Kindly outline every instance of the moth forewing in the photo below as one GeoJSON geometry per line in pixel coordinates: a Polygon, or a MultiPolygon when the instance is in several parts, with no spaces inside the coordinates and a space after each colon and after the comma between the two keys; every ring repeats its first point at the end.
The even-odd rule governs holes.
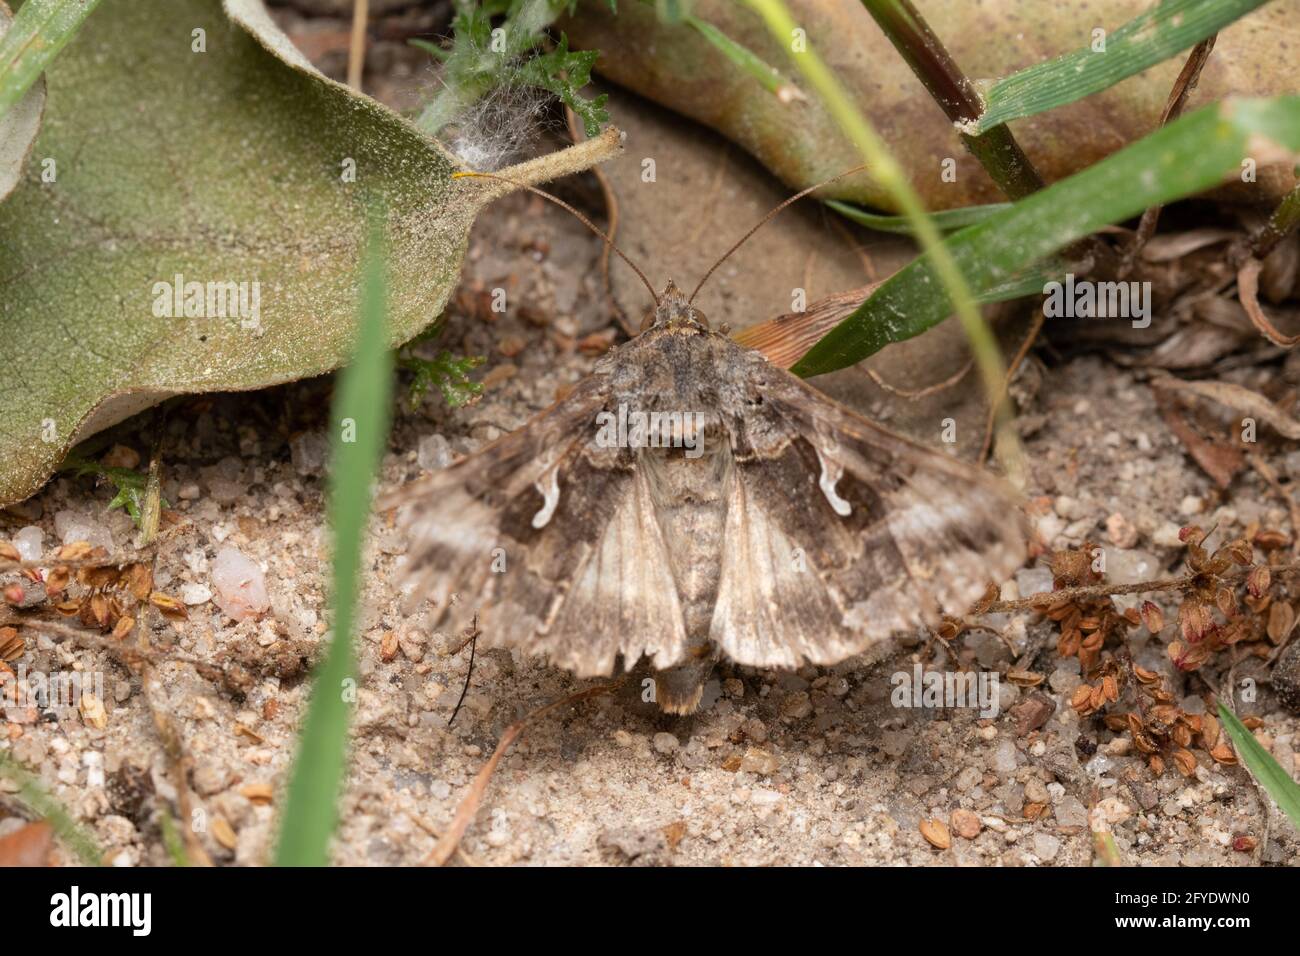
{"type": "Polygon", "coordinates": [[[605,355],[571,395],[519,429],[387,503],[411,502],[412,545],[405,572],[416,597],[430,596],[445,610],[452,592],[464,592],[466,614],[484,606],[484,643],[541,656],[582,676],[603,675],[646,658],[657,671],[661,707],[678,714],[694,710],[712,661],[720,655],[749,665],[786,668],[837,663],[903,630],[936,621],[940,610],[959,614],[1024,559],[1023,522],[1008,491],[978,470],[889,432],[832,402],[811,387],[715,331],[671,284],[662,294],[648,331],[605,355]]]}

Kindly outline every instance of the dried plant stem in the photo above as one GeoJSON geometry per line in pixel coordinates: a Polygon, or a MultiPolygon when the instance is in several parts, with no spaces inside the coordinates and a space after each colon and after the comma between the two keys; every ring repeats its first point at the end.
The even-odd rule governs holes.
{"type": "Polygon", "coordinates": [[[990,406],[983,443],[976,461],[981,464],[985,461],[992,446],[996,429],[998,407],[1005,399],[1017,371],[1035,342],[1045,322],[1045,312],[1040,308],[1034,311],[1034,318],[1029,331],[1009,366],[997,401],[990,406]]]}
{"type": "MultiPolygon", "coordinates": [[[[953,59],[939,38],[909,0],[862,0],[863,4],[902,57],[960,132],[965,125],[977,123],[984,111],[984,105],[973,85],[953,59]]],[[[1004,123],[978,135],[960,134],[963,142],[1007,197],[1013,200],[1026,196],[1042,188],[1045,183],[1004,123]]]]}
{"type": "Polygon", "coordinates": [[[1269,220],[1251,240],[1251,254],[1258,259],[1262,259],[1269,255],[1277,245],[1300,225],[1300,185],[1283,198],[1272,214],[1269,220]]]}
{"type": "MultiPolygon", "coordinates": [[[[616,241],[620,220],[620,209],[615,192],[608,177],[598,165],[593,165],[590,170],[599,185],[606,210],[607,234],[611,242],[602,244],[600,258],[601,275],[606,298],[621,328],[629,338],[634,337],[639,331],[626,314],[613,292],[610,270],[611,244],[616,241]]],[[[573,110],[566,105],[565,110],[566,126],[572,141],[575,145],[586,141],[587,137],[573,110]]]]}
{"type": "MultiPolygon", "coordinates": [[[[1188,574],[1177,578],[1116,585],[1103,584],[1072,587],[1036,594],[1030,597],[1009,601],[997,601],[976,609],[976,614],[1001,613],[1018,610],[1045,610],[1062,602],[1086,598],[1180,590],[1194,586],[1201,576],[1194,574],[1188,574]]],[[[1300,562],[1288,564],[1267,566],[1272,575],[1300,573],[1300,562]]],[[[1244,568],[1218,575],[1221,581],[1240,581],[1246,578],[1251,569],[1244,568]]]]}
{"type": "Polygon", "coordinates": [[[602,685],[570,695],[534,710],[507,728],[489,760],[476,776],[466,795],[462,800],[451,823],[424,862],[425,865],[438,866],[444,865],[458,848],[465,832],[475,816],[495,770],[512,744],[532,722],[553,711],[569,705],[614,691],[621,686],[620,682],[602,685]]]}
{"type": "Polygon", "coordinates": [[[366,33],[369,16],[369,0],[354,0],[347,72],[347,85],[361,91],[366,52],[366,33]]]}
{"type": "MultiPolygon", "coordinates": [[[[1173,86],[1158,125],[1162,128],[1182,114],[1189,96],[1195,89],[1217,39],[1216,33],[1197,44],[1192,50],[1173,86]]],[[[1155,231],[1162,207],[1157,205],[1148,208],[1141,218],[1133,239],[1126,252],[1121,272],[1126,273],[1131,270],[1143,249],[1155,231]]]]}
{"type": "Polygon", "coordinates": [[[909,400],[917,400],[937,393],[954,386],[964,378],[974,366],[974,360],[970,359],[956,373],[941,381],[917,390],[908,390],[897,387],[885,381],[874,369],[867,368],[863,369],[876,385],[890,393],[909,400]]]}

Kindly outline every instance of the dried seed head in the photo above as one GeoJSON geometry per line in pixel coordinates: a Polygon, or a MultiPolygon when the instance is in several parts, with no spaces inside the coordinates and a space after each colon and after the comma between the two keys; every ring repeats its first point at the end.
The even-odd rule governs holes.
{"type": "Polygon", "coordinates": [[[1247,588],[1250,594],[1255,597],[1260,597],[1268,590],[1271,583],[1271,573],[1268,567],[1263,565],[1258,565],[1251,569],[1247,577],[1247,588]]]}

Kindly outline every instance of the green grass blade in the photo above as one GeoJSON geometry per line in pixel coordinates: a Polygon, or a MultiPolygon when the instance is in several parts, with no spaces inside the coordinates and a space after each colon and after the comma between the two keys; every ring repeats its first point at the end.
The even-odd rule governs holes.
{"type": "MultiPolygon", "coordinates": [[[[977,294],[1024,272],[1036,262],[1103,227],[1136,216],[1152,205],[1161,205],[1213,188],[1241,166],[1244,156],[1300,152],[1300,96],[1291,95],[1268,99],[1230,99],[1188,114],[1091,167],[1018,202],[1005,211],[949,237],[946,246],[977,294]]],[[[848,367],[887,345],[919,334],[945,319],[953,310],[927,253],[887,279],[863,305],[817,343],[792,369],[805,377],[848,367]]]]}
{"type": "MultiPolygon", "coordinates": [[[[841,200],[826,200],[825,205],[854,222],[877,231],[907,235],[914,235],[914,229],[907,217],[874,213],[841,200]]],[[[984,204],[928,213],[941,232],[949,233],[982,222],[1001,212],[1011,208],[1011,203],[984,204]]]]}
{"type": "Polygon", "coordinates": [[[20,800],[51,825],[57,835],[78,857],[86,866],[100,866],[103,860],[104,852],[95,841],[71,816],[58,800],[47,792],[36,777],[18,762],[4,752],[0,752],[0,775],[9,779],[18,786],[20,800]]]}
{"type": "Polygon", "coordinates": [[[1263,747],[1237,717],[1220,702],[1218,708],[1220,720],[1232,741],[1242,761],[1254,777],[1289,818],[1296,829],[1300,832],[1300,787],[1293,779],[1263,747]]]}
{"type": "Polygon", "coordinates": [[[789,83],[778,70],[767,63],[749,49],[731,38],[711,24],[689,14],[685,18],[684,22],[696,31],[733,63],[748,72],[769,92],[776,94],[789,87],[789,83]]]}
{"type": "Polygon", "coordinates": [[[326,656],[317,674],[282,817],[276,857],[277,866],[319,866],[328,863],[329,842],[337,824],[337,806],[346,764],[351,701],[355,699],[353,633],[358,599],[362,540],[371,509],[372,484],[379,466],[389,428],[393,367],[387,344],[385,259],[382,240],[377,231],[371,238],[364,262],[358,341],[352,362],[339,376],[331,419],[334,432],[328,506],[333,538],[333,634],[326,656]]]}
{"type": "Polygon", "coordinates": [[[18,11],[10,28],[0,40],[0,116],[4,115],[26,92],[72,37],[101,0],[28,0],[18,11]]]}
{"type": "Polygon", "coordinates": [[[977,135],[1001,124],[1059,107],[1110,87],[1189,48],[1267,2],[1263,0],[1163,0],[1105,37],[1105,52],[1097,52],[1089,45],[993,82],[983,92],[986,108],[978,123],[963,132],[977,135]]]}

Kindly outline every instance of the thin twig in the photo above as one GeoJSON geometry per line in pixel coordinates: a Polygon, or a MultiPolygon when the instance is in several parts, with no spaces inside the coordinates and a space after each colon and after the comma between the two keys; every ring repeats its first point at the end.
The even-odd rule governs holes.
{"type": "Polygon", "coordinates": [[[477,637],[479,636],[478,617],[476,612],[471,625],[471,630],[467,642],[470,647],[470,656],[465,679],[460,696],[446,726],[451,727],[462,706],[471,683],[475,659],[477,637]]]}
{"type": "Polygon", "coordinates": [[[1252,451],[1247,453],[1247,461],[1287,507],[1292,526],[1293,554],[1300,559],[1300,509],[1293,495],[1283,486],[1271,465],[1260,455],[1252,451]]]}
{"type": "Polygon", "coordinates": [[[960,369],[953,375],[942,381],[917,390],[905,390],[892,385],[887,382],[872,368],[862,368],[876,385],[888,392],[909,400],[917,400],[942,391],[955,385],[965,377],[974,366],[973,357],[960,369]]]}
{"type": "MultiPolygon", "coordinates": [[[[1029,597],[1010,601],[998,601],[976,608],[977,614],[998,613],[1017,610],[1046,610],[1060,603],[1085,598],[1179,590],[1196,585],[1201,576],[1193,573],[1176,578],[1114,585],[1103,584],[1071,587],[1047,592],[1040,592],[1029,597]]],[[[1300,573],[1300,562],[1282,565],[1268,566],[1269,572],[1274,575],[1300,573]]],[[[1219,575],[1221,581],[1238,581],[1246,578],[1252,569],[1246,568],[1219,575]]]]}
{"type": "MultiPolygon", "coordinates": [[[[1188,98],[1195,89],[1217,39],[1217,33],[1199,42],[1190,53],[1172,88],[1158,126],[1162,128],[1182,114],[1188,98]]],[[[1126,274],[1133,268],[1143,248],[1154,234],[1162,208],[1159,204],[1145,209],[1133,238],[1126,252],[1120,274],[1126,274]]]]}
{"type": "Polygon", "coordinates": [[[991,403],[983,443],[976,461],[981,464],[985,461],[992,446],[999,410],[1003,403],[1017,370],[1027,355],[1043,326],[1045,321],[1045,313],[1041,308],[1034,311],[1034,320],[1029,332],[1009,365],[1000,390],[995,401],[991,403]]]}
{"type": "Polygon", "coordinates": [[[359,91],[362,87],[366,50],[366,34],[369,16],[369,0],[354,0],[347,72],[347,85],[359,91]]]}
{"type": "MultiPolygon", "coordinates": [[[[614,294],[610,270],[611,246],[617,235],[620,219],[620,213],[616,194],[608,177],[598,165],[593,165],[589,171],[595,178],[600,188],[606,209],[607,233],[610,241],[602,244],[600,263],[603,286],[607,300],[621,328],[630,339],[638,334],[638,328],[629,318],[614,294]]],[[[565,111],[566,124],[570,137],[574,144],[585,141],[586,137],[572,109],[566,106],[565,111]]]]}
{"type": "Polygon", "coordinates": [[[473,820],[495,770],[510,746],[523,732],[531,722],[557,709],[597,696],[612,692],[622,685],[622,680],[614,683],[602,685],[573,694],[534,710],[507,728],[489,760],[476,776],[466,795],[462,800],[450,825],[426,859],[425,865],[440,866],[445,864],[458,847],[468,827],[473,820]]]}

